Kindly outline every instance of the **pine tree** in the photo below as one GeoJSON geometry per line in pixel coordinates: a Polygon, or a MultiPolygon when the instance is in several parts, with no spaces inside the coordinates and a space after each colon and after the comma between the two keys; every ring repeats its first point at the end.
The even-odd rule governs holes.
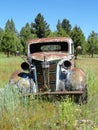
{"type": "Polygon", "coordinates": [[[49,36],[50,32],[49,26],[45,20],[44,19],[43,15],[40,13],[36,16],[35,21],[34,23],[31,23],[31,28],[33,33],[34,32],[37,36],[39,38],[45,37],[49,36]]]}
{"type": "Polygon", "coordinates": [[[66,31],[67,34],[70,34],[71,28],[72,28],[70,23],[69,20],[65,19],[64,18],[61,24],[62,28],[66,31]]]}
{"type": "Polygon", "coordinates": [[[17,30],[14,23],[13,19],[9,20],[8,18],[8,22],[7,20],[5,27],[5,31],[8,30],[9,30],[14,33],[17,34],[17,30]]]}
{"type": "Polygon", "coordinates": [[[88,45],[88,50],[89,54],[91,54],[92,59],[94,54],[94,53],[98,53],[98,33],[97,33],[93,31],[92,31],[88,37],[87,41],[88,45]]]}
{"type": "Polygon", "coordinates": [[[86,44],[85,37],[80,27],[76,26],[72,29],[72,30],[70,35],[74,43],[75,51],[76,58],[77,58],[78,52],[77,48],[78,48],[79,45],[82,49],[82,52],[85,52],[86,48],[86,44]]]}
{"type": "Polygon", "coordinates": [[[14,22],[11,18],[11,20],[8,20],[6,23],[4,33],[1,44],[1,47],[2,49],[7,55],[8,56],[13,53],[16,53],[16,51],[22,52],[23,47],[22,46],[20,42],[20,40],[17,34],[17,33],[14,22]]]}
{"type": "Polygon", "coordinates": [[[71,25],[70,25],[68,20],[64,19],[62,22],[59,20],[58,20],[57,24],[56,28],[57,26],[57,32],[58,36],[69,36],[71,28],[71,25]]]}
{"type": "Polygon", "coordinates": [[[1,45],[2,49],[7,55],[9,57],[11,52],[11,54],[14,53],[15,55],[16,51],[17,51],[21,52],[23,48],[22,47],[21,42],[20,44],[20,40],[13,32],[12,33],[9,29],[5,31],[3,36],[1,45]]]}
{"type": "Polygon", "coordinates": [[[26,23],[25,27],[22,28],[20,32],[20,39],[23,46],[23,52],[26,53],[26,49],[27,45],[26,45],[28,40],[29,40],[36,37],[36,35],[31,33],[31,29],[29,23],[26,23]]]}

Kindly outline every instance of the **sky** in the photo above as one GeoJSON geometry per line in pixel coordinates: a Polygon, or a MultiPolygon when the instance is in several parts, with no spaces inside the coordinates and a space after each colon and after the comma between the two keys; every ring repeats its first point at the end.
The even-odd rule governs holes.
{"type": "Polygon", "coordinates": [[[31,24],[39,13],[40,13],[44,16],[44,20],[48,23],[50,28],[52,31],[56,31],[56,27],[58,20],[58,18],[61,22],[64,18],[65,19],[69,20],[70,24],[71,24],[72,28],[77,25],[78,26],[81,28],[86,38],[89,36],[92,31],[96,31],[94,32],[98,33],[98,0],[1,0],[0,3],[0,28],[4,29],[6,23],[8,19],[13,19],[16,28],[19,32],[21,29],[21,28],[25,26],[27,22],[31,24]]]}

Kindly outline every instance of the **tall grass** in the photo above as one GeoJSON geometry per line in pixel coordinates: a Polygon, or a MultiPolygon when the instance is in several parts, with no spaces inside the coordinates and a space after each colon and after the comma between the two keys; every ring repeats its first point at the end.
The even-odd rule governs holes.
{"type": "Polygon", "coordinates": [[[93,59],[89,58],[85,58],[79,57],[76,61],[77,66],[83,69],[85,72],[87,76],[88,99],[88,103],[84,105],[80,105],[76,104],[69,99],[69,97],[67,100],[67,98],[62,101],[54,101],[52,102],[35,99],[33,95],[30,97],[20,97],[19,94],[16,89],[12,86],[7,85],[10,74],[15,70],[19,69],[20,65],[22,61],[19,57],[14,57],[6,58],[3,54],[0,58],[0,75],[1,75],[0,79],[0,83],[2,87],[1,91],[0,92],[0,130],[9,130],[7,129],[14,130],[97,130],[98,128],[98,77],[98,59],[96,58],[93,59]]]}
{"type": "Polygon", "coordinates": [[[16,56],[15,58],[15,56],[11,57],[8,58],[6,55],[0,53],[0,88],[4,86],[4,84],[8,83],[11,73],[15,71],[16,70],[20,69],[20,65],[23,60],[22,59],[22,58],[16,56]]]}
{"type": "Polygon", "coordinates": [[[48,122],[52,122],[50,121],[54,119],[52,118],[51,117],[53,116],[50,110],[54,111],[54,105],[48,102],[43,102],[42,100],[34,99],[32,96],[29,100],[28,97],[20,97],[17,91],[14,87],[8,86],[6,86],[3,90],[1,94],[0,95],[0,128],[1,130],[6,129],[6,130],[10,129],[11,130],[15,129],[24,130],[35,129],[39,129],[43,128],[43,129],[48,126],[48,122]]]}
{"type": "Polygon", "coordinates": [[[35,99],[33,96],[28,99],[28,97],[20,97],[16,89],[10,86],[6,86],[3,91],[0,98],[0,129],[3,130],[9,130],[7,129],[14,130],[12,129],[21,130],[62,130],[75,130],[79,129],[88,130],[85,128],[94,129],[97,125],[97,120],[98,122],[97,116],[98,112],[97,110],[95,114],[94,111],[92,116],[91,109],[92,109],[90,104],[84,105],[80,105],[76,104],[69,99],[69,98],[65,100],[60,102],[59,101],[53,102],[51,102],[35,99]],[[89,120],[92,122],[90,123],[82,123],[81,124],[82,120],[89,120]]]}

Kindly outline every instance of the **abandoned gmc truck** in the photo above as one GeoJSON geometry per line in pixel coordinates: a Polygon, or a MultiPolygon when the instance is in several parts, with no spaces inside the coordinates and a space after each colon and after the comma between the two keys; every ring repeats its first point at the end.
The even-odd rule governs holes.
{"type": "Polygon", "coordinates": [[[86,76],[83,70],[79,68],[76,67],[75,63],[74,48],[74,44],[71,38],[61,37],[55,37],[53,38],[45,38],[35,39],[28,41],[27,46],[27,57],[23,63],[21,65],[22,70],[14,72],[11,76],[10,79],[10,83],[15,85],[14,86],[22,93],[25,93],[45,95],[59,95],[57,96],[64,95],[73,95],[77,97],[78,97],[77,100],[83,102],[87,102],[87,91],[86,80],[86,76]]]}

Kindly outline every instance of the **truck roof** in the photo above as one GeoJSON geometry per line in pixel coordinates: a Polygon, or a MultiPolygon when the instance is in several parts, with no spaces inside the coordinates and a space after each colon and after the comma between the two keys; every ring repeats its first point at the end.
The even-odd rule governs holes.
{"type": "Polygon", "coordinates": [[[73,42],[71,38],[67,37],[51,37],[53,38],[49,37],[47,38],[43,38],[33,39],[28,41],[28,44],[34,44],[38,43],[36,44],[41,43],[47,43],[60,42],[65,42],[72,43],[73,42]]]}

